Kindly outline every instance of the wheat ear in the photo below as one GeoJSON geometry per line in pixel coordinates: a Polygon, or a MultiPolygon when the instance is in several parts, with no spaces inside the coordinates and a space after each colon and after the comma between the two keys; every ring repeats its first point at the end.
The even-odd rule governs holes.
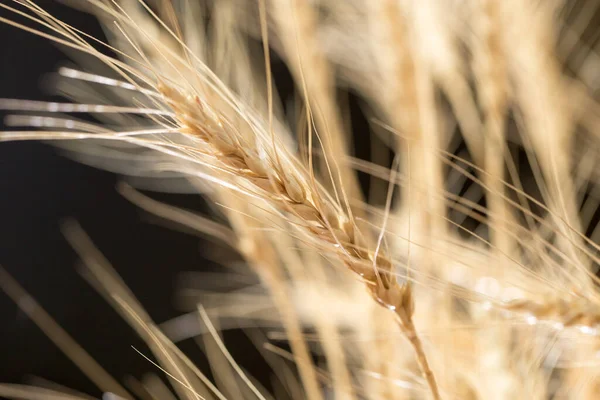
{"type": "Polygon", "coordinates": [[[421,371],[435,399],[440,399],[439,389],[412,320],[414,309],[411,287],[408,283],[399,284],[394,274],[392,263],[382,251],[376,254],[364,248],[364,240],[351,217],[329,198],[312,179],[302,176],[300,168],[283,152],[260,158],[255,157],[254,152],[243,146],[229,122],[212,109],[212,113],[198,96],[186,94],[162,81],[157,87],[166,102],[174,111],[182,132],[197,138],[209,149],[222,168],[249,185],[250,189],[278,210],[296,217],[301,221],[303,231],[316,243],[330,243],[335,253],[348,268],[360,276],[372,296],[378,303],[394,312],[400,327],[414,349],[421,371]]]}

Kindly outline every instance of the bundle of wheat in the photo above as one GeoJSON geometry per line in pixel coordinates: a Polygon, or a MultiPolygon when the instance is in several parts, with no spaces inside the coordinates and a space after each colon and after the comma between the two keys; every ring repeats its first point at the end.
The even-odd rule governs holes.
{"type": "MultiPolygon", "coordinates": [[[[159,202],[124,183],[119,188],[123,195],[142,209],[221,241],[242,256],[265,290],[260,293],[210,293],[217,310],[209,315],[201,305],[198,317],[215,342],[205,348],[213,367],[211,380],[192,363],[174,343],[186,336],[177,331],[177,322],[156,325],[77,224],[69,223],[64,232],[87,266],[86,275],[147,342],[180,398],[409,399],[479,399],[550,398],[595,399],[600,390],[598,265],[597,192],[597,56],[594,48],[597,2],[537,2],[529,0],[409,1],[268,0],[248,1],[90,0],[68,2],[96,16],[106,29],[107,44],[61,21],[32,0],[13,0],[0,5],[15,17],[0,20],[82,54],[78,68],[61,68],[57,87],[72,103],[0,99],[0,109],[22,112],[5,118],[8,125],[32,129],[0,132],[0,141],[49,140],[80,161],[129,176],[155,179],[153,189],[160,190],[168,180],[186,178],[185,190],[193,190],[215,203],[214,216],[226,217],[227,225],[159,202]],[[270,327],[272,337],[289,341],[290,353],[271,345],[273,373],[277,380],[272,394],[233,361],[210,320],[224,317],[270,327]],[[341,88],[359,96],[370,119],[367,131],[353,131],[341,88]],[[271,68],[284,64],[294,80],[293,97],[280,99],[271,68]],[[352,156],[352,143],[372,142],[369,160],[352,156]],[[358,176],[369,176],[369,185],[361,185],[358,176]]],[[[76,345],[8,274],[2,272],[0,285],[103,391],[125,398],[134,397],[76,345]]],[[[1,384],[0,395],[18,398],[73,398],[71,394],[1,384]]],[[[165,398],[164,387],[148,384],[151,398],[165,398]]]]}

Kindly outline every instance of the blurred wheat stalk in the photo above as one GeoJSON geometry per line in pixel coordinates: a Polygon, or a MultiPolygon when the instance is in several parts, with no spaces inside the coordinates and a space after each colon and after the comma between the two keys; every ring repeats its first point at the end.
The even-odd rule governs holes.
{"type": "MultiPolygon", "coordinates": [[[[470,0],[322,0],[194,1],[88,0],[67,2],[97,16],[106,29],[107,45],[57,19],[31,0],[12,0],[0,4],[15,17],[1,21],[63,45],[78,63],[78,68],[60,68],[57,89],[73,102],[51,103],[4,99],[0,108],[21,112],[6,118],[7,125],[29,128],[0,133],[0,140],[51,140],[81,161],[132,177],[154,180],[153,189],[165,188],[169,179],[187,178],[182,190],[194,190],[215,202],[214,215],[227,217],[228,225],[153,200],[127,184],[119,187],[123,195],[147,211],[216,238],[243,256],[251,270],[260,277],[264,292],[210,293],[211,310],[199,309],[202,329],[193,335],[211,334],[206,346],[214,380],[207,378],[177,349],[177,321],[157,326],[76,224],[68,225],[65,234],[87,265],[86,276],[146,340],[172,383],[170,390],[154,381],[143,381],[144,392],[123,388],[70,339],[4,271],[1,285],[102,390],[123,397],[165,398],[172,389],[182,398],[405,399],[597,399],[600,392],[600,299],[597,287],[598,249],[598,141],[600,113],[595,97],[600,78],[600,60],[596,52],[598,1],[470,0]],[[211,321],[232,319],[270,325],[273,340],[288,340],[291,354],[271,344],[265,355],[272,365],[276,383],[271,394],[231,359],[211,321]],[[356,93],[364,102],[372,127],[366,132],[353,131],[340,88],[356,93]],[[287,66],[295,82],[295,98],[279,99],[271,70],[274,56],[287,66]],[[351,143],[371,135],[371,159],[354,158],[351,143]],[[370,175],[369,193],[361,190],[357,173],[370,175]],[[94,118],[78,119],[78,112],[94,118]]],[[[72,398],[79,395],[1,384],[0,395],[18,398],[72,398]]]]}

